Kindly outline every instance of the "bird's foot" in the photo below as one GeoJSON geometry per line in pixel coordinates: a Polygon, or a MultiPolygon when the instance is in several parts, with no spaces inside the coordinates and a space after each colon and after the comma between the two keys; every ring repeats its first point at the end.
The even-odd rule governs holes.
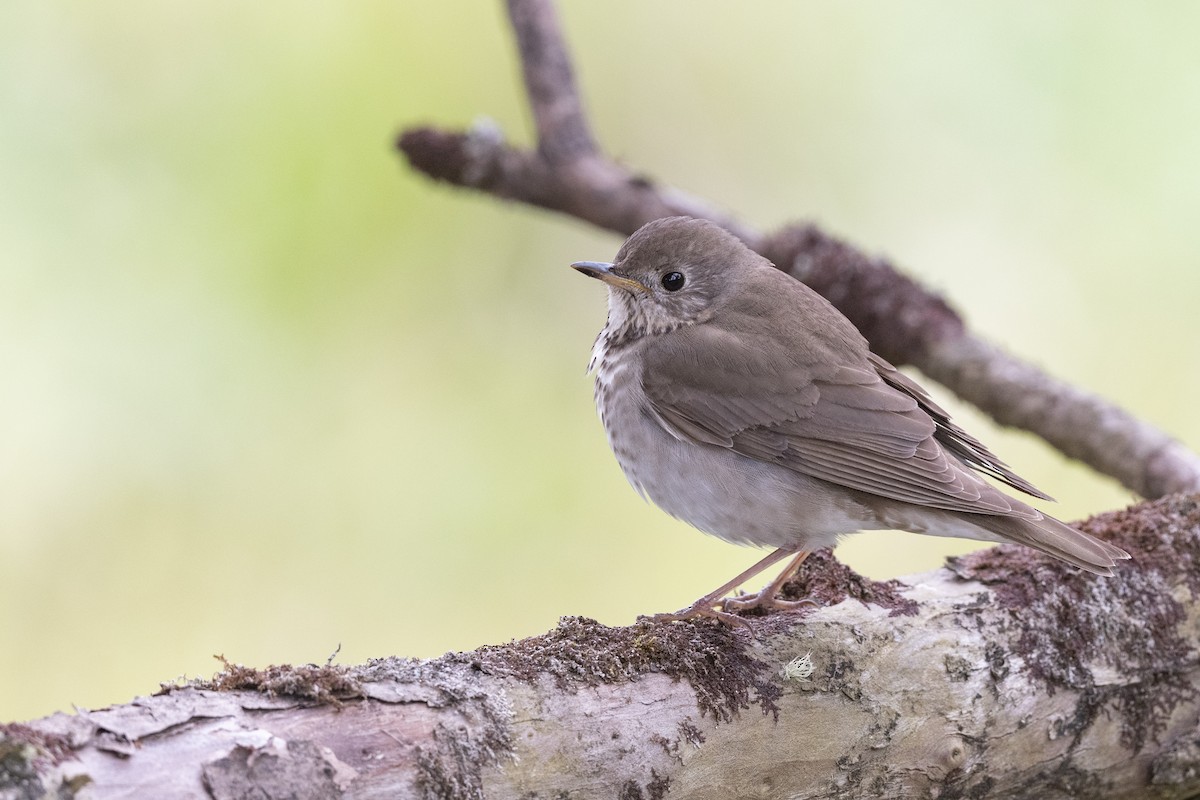
{"type": "Polygon", "coordinates": [[[808,598],[797,600],[784,600],[769,594],[764,590],[757,593],[720,599],[704,598],[685,609],[671,613],[658,613],[647,618],[652,622],[661,623],[690,620],[703,617],[713,619],[731,628],[744,628],[757,638],[757,632],[747,618],[732,612],[742,612],[759,608],[784,611],[795,611],[807,605],[815,607],[819,605],[816,601],[808,598]]]}
{"type": "Polygon", "coordinates": [[[775,592],[767,592],[771,587],[750,595],[741,595],[725,598],[721,604],[721,611],[725,613],[733,611],[746,611],[758,608],[786,611],[795,611],[805,606],[819,607],[819,603],[812,599],[788,600],[780,599],[775,592]]]}
{"type": "Polygon", "coordinates": [[[778,549],[738,576],[713,592],[698,600],[689,607],[678,612],[657,614],[649,618],[652,622],[665,622],[680,621],[704,617],[715,619],[730,627],[743,627],[754,633],[754,629],[746,619],[730,612],[757,608],[795,611],[804,605],[819,605],[814,600],[805,599],[796,601],[780,600],[777,595],[786,581],[794,575],[810,553],[806,551],[796,552],[778,549]],[[725,597],[728,593],[752,576],[789,555],[794,558],[773,582],[756,594],[738,597],[725,597]]]}

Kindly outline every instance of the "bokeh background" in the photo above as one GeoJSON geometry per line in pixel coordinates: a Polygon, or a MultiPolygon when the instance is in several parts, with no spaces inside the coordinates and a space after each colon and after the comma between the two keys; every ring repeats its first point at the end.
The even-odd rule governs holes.
{"type": "MultiPolygon", "coordinates": [[[[123,701],[178,676],[211,675],[216,652],[248,664],[324,661],[340,644],[342,664],[390,654],[428,656],[541,632],[569,613],[625,625],[638,614],[680,608],[760,555],[703,536],[642,503],[624,483],[595,418],[584,364],[604,314],[603,291],[565,267],[570,260],[610,258],[620,241],[573,220],[432,184],[409,171],[389,146],[403,125],[434,122],[461,128],[486,115],[519,144],[531,141],[517,64],[500,2],[192,3],[8,0],[0,6],[0,721],[123,701]]],[[[562,9],[595,128],[606,149],[633,166],[714,201],[764,229],[803,216],[891,258],[949,297],[980,333],[1198,445],[1200,255],[1200,5],[1182,2],[838,3],[609,0],[562,9]]],[[[1071,518],[1128,504],[1129,494],[1020,433],[1006,432],[948,400],[963,421],[1024,474],[1060,498],[1058,514],[1071,518]]],[[[923,571],[971,544],[883,532],[851,539],[841,555],[875,577],[923,571]]]]}

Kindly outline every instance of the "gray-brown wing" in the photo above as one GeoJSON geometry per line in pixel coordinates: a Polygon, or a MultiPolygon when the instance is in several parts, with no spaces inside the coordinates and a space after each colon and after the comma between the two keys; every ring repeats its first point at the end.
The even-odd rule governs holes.
{"type": "Polygon", "coordinates": [[[937,404],[921,386],[909,378],[884,359],[870,352],[870,359],[883,380],[893,387],[913,397],[934,422],[937,427],[935,437],[943,447],[963,461],[979,471],[984,472],[1025,493],[1047,501],[1054,499],[1015,472],[984,445],[953,422],[948,413],[937,404]]]}
{"type": "Polygon", "coordinates": [[[955,511],[1031,517],[1037,513],[999,492],[947,454],[937,437],[939,426],[917,398],[881,377],[864,346],[847,339],[814,342],[808,334],[797,339],[794,348],[785,333],[764,330],[744,318],[736,335],[703,323],[679,329],[645,351],[643,386],[653,411],[664,428],[681,439],[724,447],[759,460],[771,461],[822,480],[900,501],[955,511]],[[781,337],[789,346],[779,347],[781,337]]]}

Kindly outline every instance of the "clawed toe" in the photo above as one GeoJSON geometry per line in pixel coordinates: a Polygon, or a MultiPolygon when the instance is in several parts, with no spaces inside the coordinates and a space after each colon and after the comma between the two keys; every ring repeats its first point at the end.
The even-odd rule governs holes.
{"type": "Polygon", "coordinates": [[[657,614],[649,618],[653,622],[673,622],[705,617],[715,619],[731,627],[744,627],[754,633],[754,629],[747,620],[731,612],[758,608],[793,611],[804,605],[818,606],[814,600],[808,599],[793,601],[778,599],[777,595],[785,582],[794,575],[809,554],[806,550],[795,554],[780,548],[761,561],[715,591],[697,601],[690,607],[677,612],[657,614]],[[779,560],[790,555],[794,558],[773,582],[755,595],[736,597],[724,596],[744,581],[779,560]]]}
{"type": "Polygon", "coordinates": [[[783,611],[795,611],[804,606],[818,606],[818,602],[807,598],[793,601],[785,600],[760,592],[753,595],[726,598],[715,601],[707,597],[687,608],[673,613],[658,613],[647,618],[656,623],[683,621],[704,617],[716,620],[732,628],[744,628],[757,635],[748,619],[732,612],[741,612],[759,608],[783,611]]]}
{"type": "Polygon", "coordinates": [[[788,611],[795,611],[804,606],[818,607],[819,603],[813,599],[807,598],[796,600],[784,600],[772,595],[767,597],[763,591],[752,595],[746,595],[726,598],[722,603],[721,608],[723,612],[744,611],[759,608],[788,611]]]}

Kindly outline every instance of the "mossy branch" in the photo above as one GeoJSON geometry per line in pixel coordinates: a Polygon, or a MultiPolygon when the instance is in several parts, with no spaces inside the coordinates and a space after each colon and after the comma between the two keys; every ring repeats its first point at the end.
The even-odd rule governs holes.
{"type": "Polygon", "coordinates": [[[818,597],[827,605],[808,614],[778,613],[748,619],[754,635],[709,621],[610,627],[570,617],[544,636],[426,661],[386,659],[351,668],[325,665],[258,670],[230,665],[213,680],[175,686],[127,705],[0,728],[0,797],[78,796],[93,798],[153,797],[444,798],[448,800],[559,798],[958,798],[1186,798],[1200,793],[1200,667],[1196,599],[1200,589],[1200,496],[1178,496],[1089,520],[1083,529],[1127,548],[1135,557],[1112,579],[1098,579],[1023,548],[1006,545],[955,560],[949,567],[889,584],[867,582],[826,555],[810,559],[788,592],[818,597]]]}

